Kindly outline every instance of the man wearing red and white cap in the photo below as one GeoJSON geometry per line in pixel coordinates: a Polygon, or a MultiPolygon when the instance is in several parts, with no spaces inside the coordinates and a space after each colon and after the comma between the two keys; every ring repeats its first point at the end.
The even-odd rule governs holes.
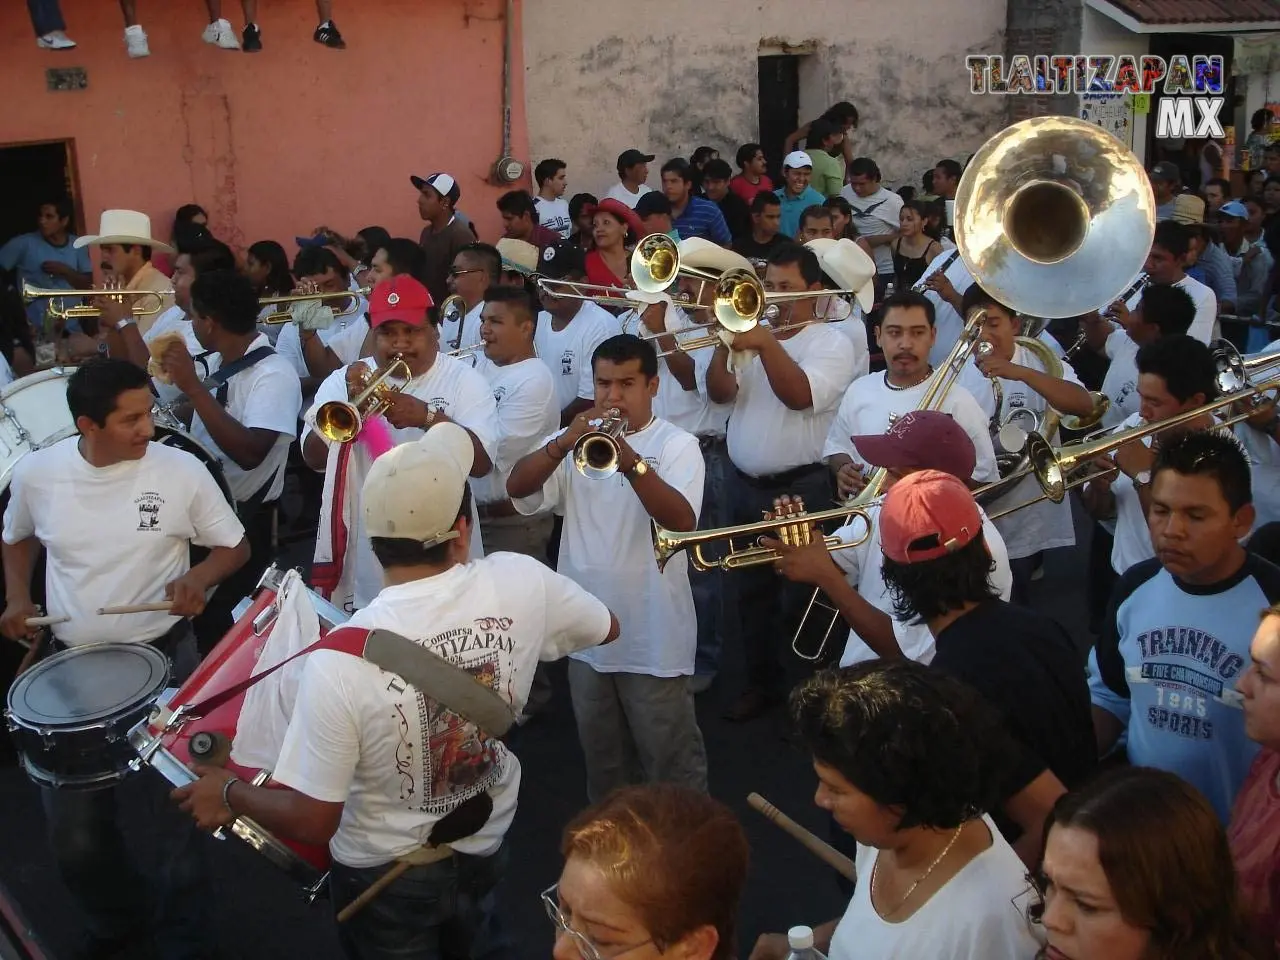
{"type": "MultiPolygon", "coordinates": [[[[869,521],[871,534],[857,546],[829,553],[820,537],[805,547],[776,546],[784,557],[776,564],[779,572],[790,580],[812,584],[823,590],[833,609],[813,614],[818,637],[826,631],[832,616],[839,616],[850,628],[840,663],[841,667],[881,657],[904,657],[927,664],[934,659],[935,643],[927,625],[895,617],[894,600],[881,575],[882,557],[878,519],[880,504],[868,507],[868,521],[856,517],[832,534],[847,544],[866,534],[869,521]]],[[[900,417],[888,433],[854,437],[856,444],[872,466],[887,469],[886,490],[905,477],[922,470],[935,470],[963,480],[972,475],[976,459],[975,447],[964,429],[948,414],[935,411],[915,411],[900,417]]],[[[991,559],[991,584],[1003,601],[1011,598],[1012,576],[1003,540],[993,524],[982,515],[982,530],[991,559]]]]}
{"type": "MultiPolygon", "coordinates": [[[[487,475],[493,466],[488,451],[493,447],[496,411],[493,394],[484,378],[465,361],[439,353],[438,334],[426,318],[433,301],[424,286],[408,275],[380,282],[371,294],[369,314],[373,335],[373,356],[335,371],[318,388],[312,408],[307,412],[300,440],[305,462],[326,475],[312,580],[339,607],[352,612],[368,604],[381,588],[381,573],[364,531],[360,488],[372,462],[390,447],[416,440],[439,423],[455,422],[466,430],[474,446],[473,479],[487,475]],[[402,388],[392,395],[385,415],[367,419],[357,440],[345,444],[328,441],[315,430],[318,407],[329,401],[350,401],[364,389],[366,375],[385,372],[397,357],[402,358],[412,374],[408,382],[392,380],[402,388]]],[[[478,533],[471,541],[473,558],[484,556],[478,533]]],[[[473,503],[473,525],[479,525],[473,503]]]]}
{"type": "Polygon", "coordinates": [[[473,229],[457,215],[456,206],[460,198],[460,189],[454,178],[446,173],[434,173],[427,177],[410,176],[410,181],[418,191],[418,210],[420,216],[426,223],[419,240],[425,255],[423,276],[434,303],[442,303],[448,295],[448,274],[457,253],[465,246],[475,242],[477,238],[473,229]]]}

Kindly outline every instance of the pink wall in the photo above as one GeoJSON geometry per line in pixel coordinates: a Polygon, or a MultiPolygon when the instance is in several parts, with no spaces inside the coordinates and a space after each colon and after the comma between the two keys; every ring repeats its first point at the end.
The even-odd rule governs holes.
{"type": "MultiPolygon", "coordinates": [[[[207,18],[202,0],[138,0],[138,13],[153,51],[148,59],[130,60],[125,54],[121,13],[113,0],[61,0],[68,33],[80,46],[70,51],[38,50],[22,2],[12,0],[0,20],[0,73],[5,83],[5,107],[0,113],[0,144],[74,137],[84,224],[92,233],[104,208],[123,207],[146,211],[158,236],[166,237],[176,207],[195,201],[208,209],[214,234],[239,248],[259,239],[277,239],[292,253],[294,237],[322,223],[347,236],[363,226],[380,223],[394,234],[416,237],[422,226],[408,175],[449,171],[463,190],[460,206],[476,223],[482,238],[492,241],[502,232],[494,201],[505,188],[485,182],[500,149],[504,0],[336,0],[334,17],[347,43],[346,51],[331,50],[311,41],[315,18],[312,0],[260,0],[264,50],[254,54],[221,50],[200,40],[207,18]],[[78,92],[46,92],[46,67],[85,67],[89,88],[78,92]]],[[[528,163],[518,5],[512,69],[512,153],[528,163]]],[[[240,32],[241,18],[238,0],[223,0],[224,13],[240,32]]]]}

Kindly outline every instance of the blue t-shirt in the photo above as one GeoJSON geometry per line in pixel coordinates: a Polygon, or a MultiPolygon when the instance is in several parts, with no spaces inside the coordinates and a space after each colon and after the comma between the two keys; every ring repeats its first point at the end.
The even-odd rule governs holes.
{"type": "Polygon", "coordinates": [[[697,237],[725,246],[731,243],[732,239],[729,229],[718,205],[711,201],[701,197],[691,196],[682,214],[673,220],[673,226],[681,238],[686,239],[697,237]]]}
{"type": "Polygon", "coordinates": [[[789,197],[784,186],[774,191],[779,198],[781,206],[781,213],[779,234],[790,240],[795,238],[800,226],[800,218],[804,210],[813,205],[823,206],[826,198],[810,185],[799,197],[789,197]]]}
{"type": "Polygon", "coordinates": [[[1179,583],[1155,558],[1135,564],[1118,580],[1102,632],[1090,657],[1090,692],[1093,705],[1113,714],[1126,725],[1128,758],[1133,764],[1156,767],[1181,776],[1205,795],[1225,825],[1229,820],[1234,799],[1260,746],[1246,737],[1237,681],[1250,662],[1249,648],[1263,610],[1280,599],[1280,569],[1250,552],[1240,570],[1228,580],[1207,587],[1179,583]]]}
{"type": "MultiPolygon", "coordinates": [[[[88,274],[92,272],[87,248],[76,249],[73,245],[75,236],[69,234],[64,246],[52,246],[38,231],[15,236],[0,248],[0,268],[9,271],[17,269],[19,285],[29,283],[35,287],[73,290],[72,285],[64,279],[44,272],[41,264],[51,260],[64,263],[77,272],[88,274]]],[[[48,299],[36,299],[27,308],[28,319],[34,326],[41,327],[48,303],[48,299]]]]}

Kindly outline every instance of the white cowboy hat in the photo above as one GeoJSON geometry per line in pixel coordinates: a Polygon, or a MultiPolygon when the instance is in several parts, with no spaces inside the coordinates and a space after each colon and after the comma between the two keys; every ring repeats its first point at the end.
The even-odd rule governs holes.
{"type": "Polygon", "coordinates": [[[114,244],[137,244],[151,247],[155,251],[171,254],[175,252],[172,246],[151,238],[151,220],[145,213],[129,210],[106,210],[101,214],[99,235],[79,236],[74,242],[73,247],[80,248],[91,245],[114,244]]]}
{"type": "Polygon", "coordinates": [[[864,252],[854,241],[844,238],[838,239],[820,238],[809,241],[806,245],[818,258],[823,272],[839,285],[840,289],[856,290],[856,300],[865,314],[874,307],[874,281],[877,271],[875,261],[864,252]]]}
{"type": "Polygon", "coordinates": [[[681,263],[687,266],[709,271],[722,272],[732,269],[738,269],[755,272],[750,262],[743,256],[702,238],[691,238],[679,241],[678,246],[681,263]]]}

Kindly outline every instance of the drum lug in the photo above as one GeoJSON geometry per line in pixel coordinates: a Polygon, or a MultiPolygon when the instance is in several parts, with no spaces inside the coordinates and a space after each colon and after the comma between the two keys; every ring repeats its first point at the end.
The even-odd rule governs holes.
{"type": "Polygon", "coordinates": [[[262,637],[278,617],[279,611],[278,605],[273,601],[270,605],[260,612],[254,619],[252,623],[253,634],[257,637],[262,637]]]}
{"type": "Polygon", "coordinates": [[[12,734],[17,732],[21,728],[14,720],[10,710],[6,709],[4,715],[7,731],[12,734]]]}

